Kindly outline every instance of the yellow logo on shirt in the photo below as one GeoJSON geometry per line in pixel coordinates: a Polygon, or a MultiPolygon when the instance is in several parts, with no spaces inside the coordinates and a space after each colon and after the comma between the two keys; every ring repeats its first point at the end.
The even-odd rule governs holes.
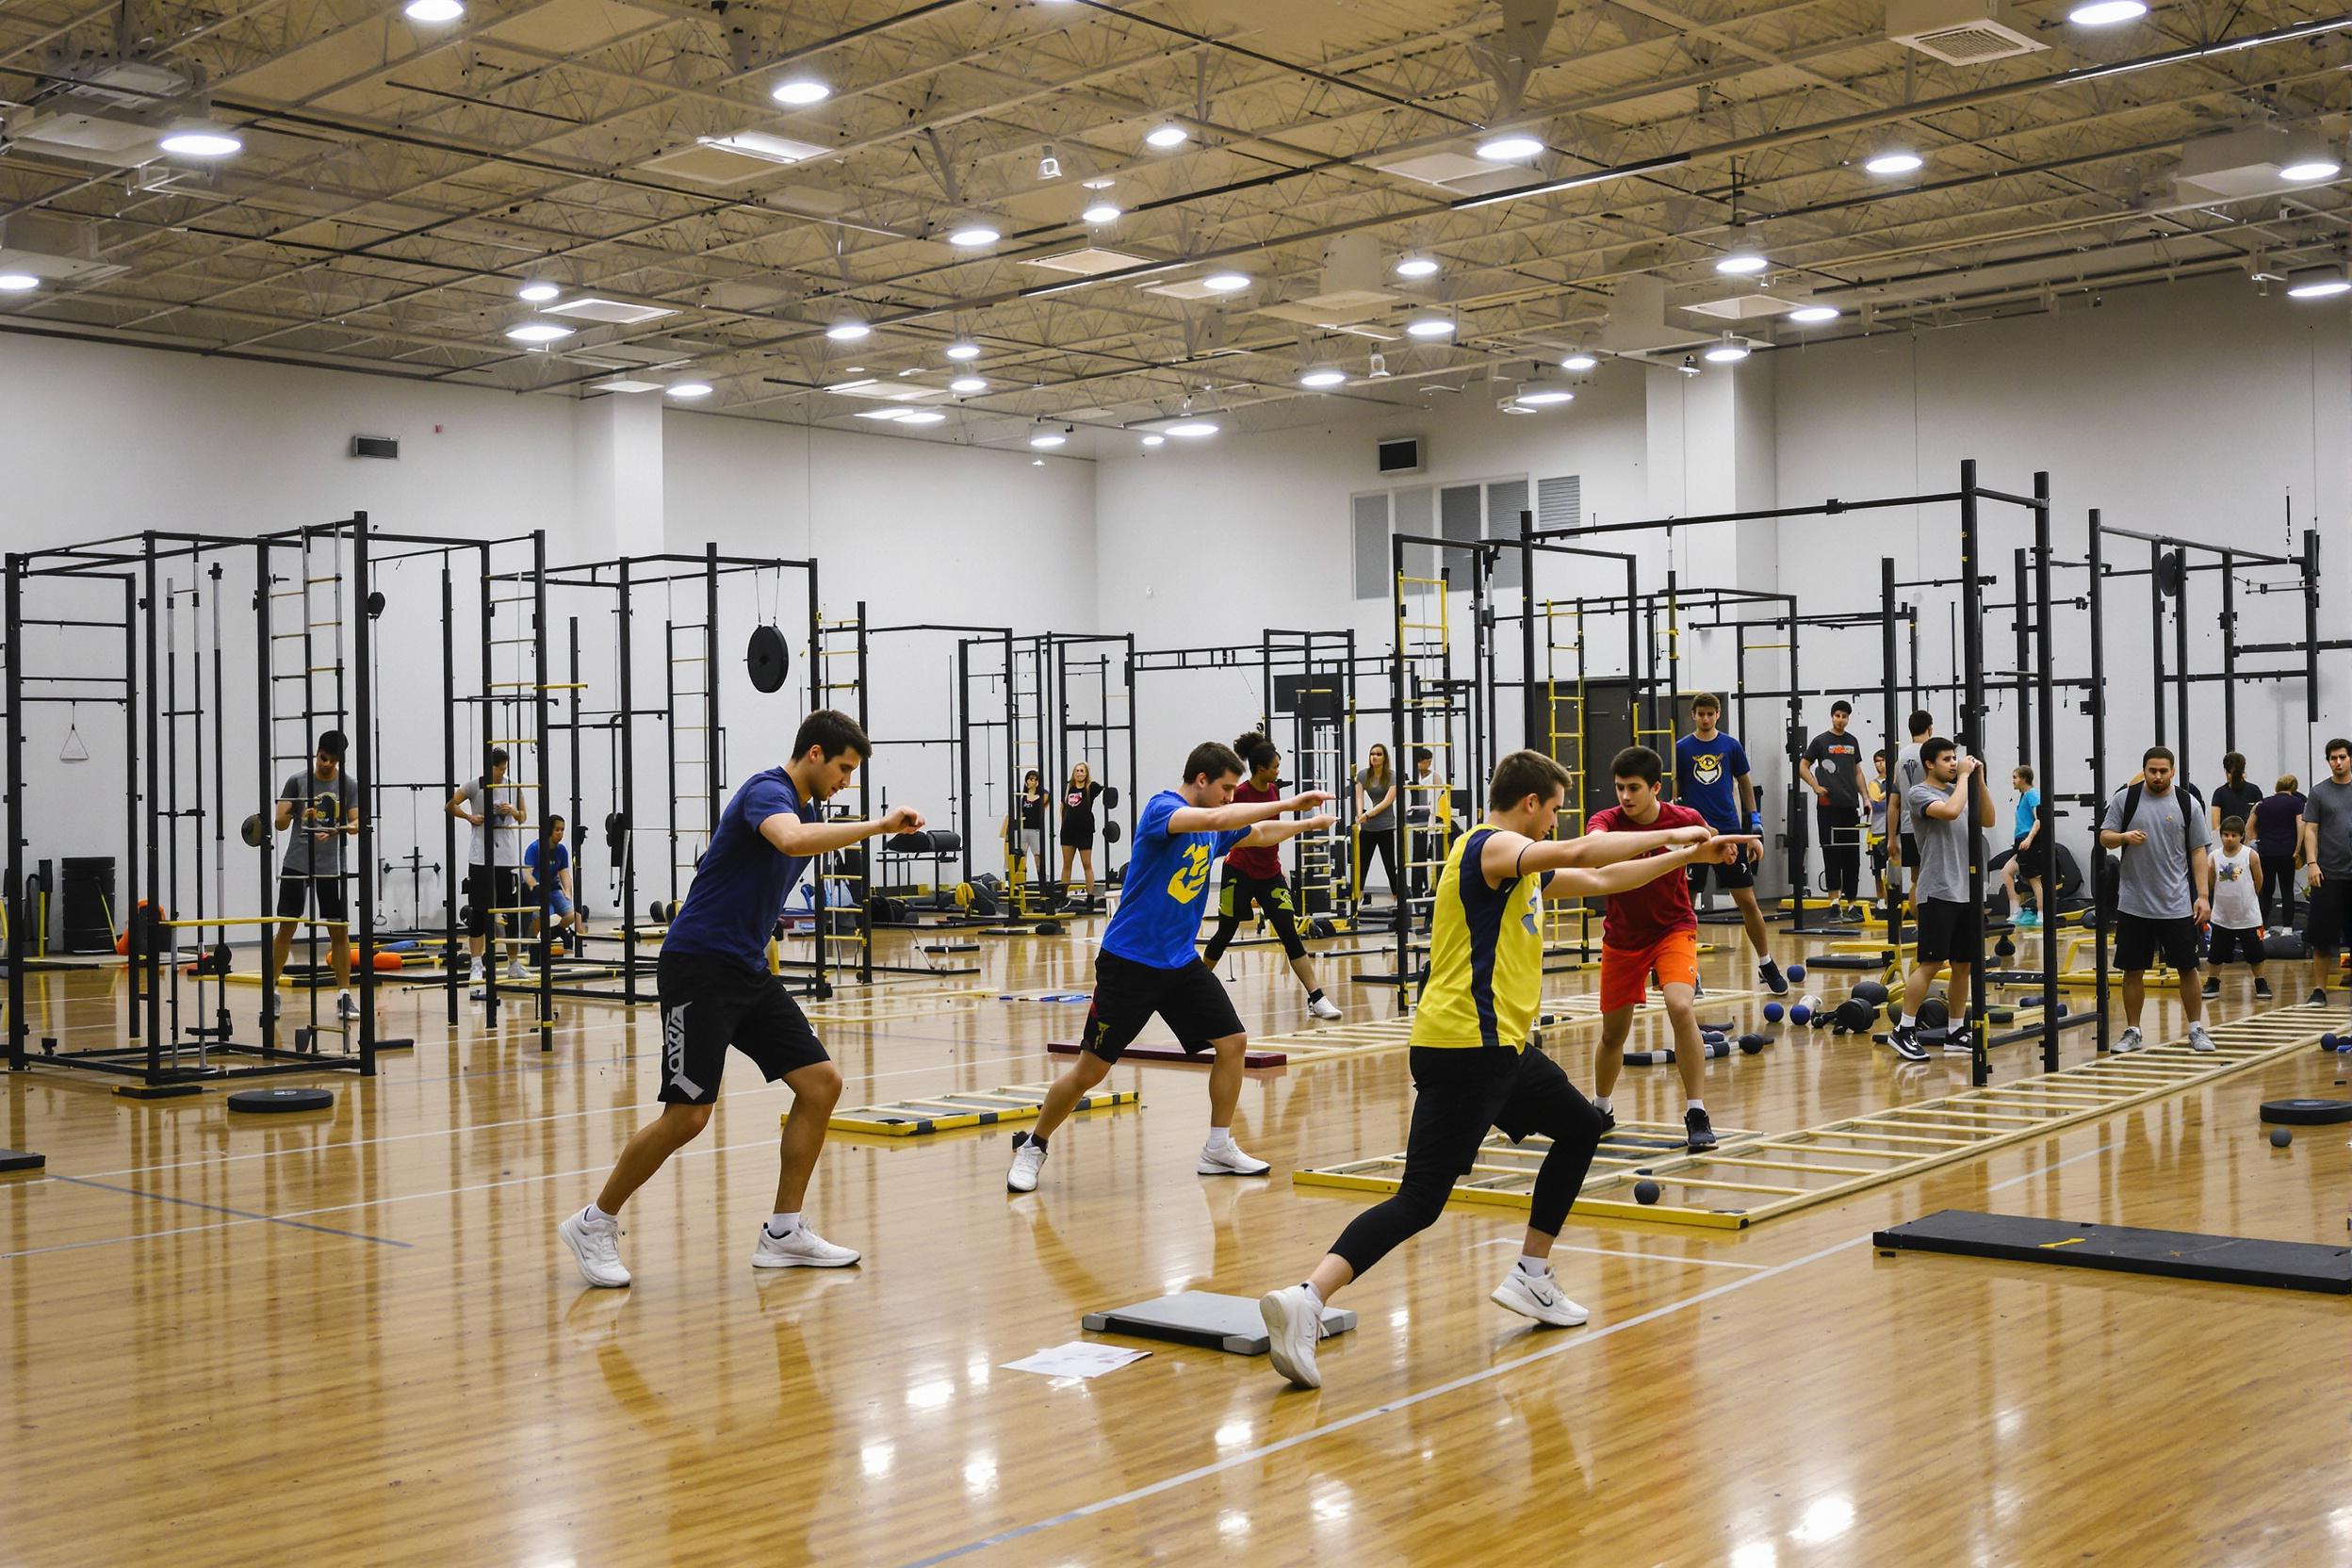
{"type": "Polygon", "coordinates": [[[1711,786],[1720,782],[1723,776],[1723,755],[1720,753],[1692,753],[1691,758],[1692,770],[1695,782],[1702,786],[1711,786]]]}
{"type": "Polygon", "coordinates": [[[1168,887],[1168,895],[1180,905],[1189,903],[1202,892],[1209,875],[1211,858],[1208,846],[1197,842],[1187,846],[1168,887]]]}

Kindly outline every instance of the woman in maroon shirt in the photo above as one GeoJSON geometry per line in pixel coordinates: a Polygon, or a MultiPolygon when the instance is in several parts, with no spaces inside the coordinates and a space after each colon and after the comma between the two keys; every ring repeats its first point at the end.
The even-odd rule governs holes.
{"type": "MultiPolygon", "coordinates": [[[[1201,957],[1214,970],[1255,904],[1273,927],[1296,975],[1308,993],[1309,1010],[1317,1020],[1338,1020],[1342,1012],[1325,994],[1297,928],[1291,894],[1283,876],[1278,847],[1240,845],[1227,855],[1221,880],[1217,923],[1201,957]]],[[[1233,747],[1250,775],[1234,792],[1235,804],[1282,799],[1277,781],[1281,754],[1263,733],[1254,731],[1237,738],[1233,747]]]]}

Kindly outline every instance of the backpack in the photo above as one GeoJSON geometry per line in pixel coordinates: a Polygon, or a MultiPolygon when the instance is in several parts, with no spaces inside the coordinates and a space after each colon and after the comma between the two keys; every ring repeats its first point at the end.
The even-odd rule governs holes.
{"type": "MultiPolygon", "coordinates": [[[[2102,849],[2099,853],[2097,901],[2102,923],[2112,923],[2117,911],[2122,851],[2110,853],[2102,849]]],[[[2144,783],[2134,782],[2126,788],[2123,815],[2115,831],[2128,832],[2145,793],[2144,783]]],[[[2203,797],[2194,785],[2180,779],[2175,786],[2201,816],[2205,804],[2203,797]]],[[[2193,903],[2195,891],[2194,874],[2184,866],[2184,875],[2188,878],[2193,903]]],[[[2184,835],[2191,805],[2183,805],[2184,835]]]]}

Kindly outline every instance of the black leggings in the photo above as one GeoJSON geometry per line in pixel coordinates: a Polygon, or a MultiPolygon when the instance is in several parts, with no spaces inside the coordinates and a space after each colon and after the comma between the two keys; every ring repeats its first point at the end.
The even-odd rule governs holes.
{"type": "Polygon", "coordinates": [[[1280,878],[1260,878],[1238,871],[1229,862],[1222,878],[1217,923],[1202,956],[1203,962],[1214,969],[1236,935],[1243,921],[1248,918],[1253,902],[1263,911],[1291,961],[1303,956],[1306,951],[1296,926],[1288,886],[1280,878]]]}
{"type": "Polygon", "coordinates": [[[1365,829],[1361,836],[1364,858],[1362,885],[1358,890],[1360,903],[1369,887],[1371,863],[1377,858],[1384,873],[1386,883],[1393,896],[1400,901],[1405,897],[1405,884],[1400,880],[1397,868],[1396,834],[1392,827],[1380,830],[1365,829]]]}
{"type": "Polygon", "coordinates": [[[1817,822],[1821,839],[1826,889],[1852,902],[1858,893],[1861,847],[1858,811],[1850,806],[1817,804],[1817,822]]]}
{"type": "Polygon", "coordinates": [[[2261,906],[2266,924],[2274,929],[2284,930],[2294,928],[2295,913],[2295,869],[2294,853],[2278,854],[2261,853],[2259,858],[2264,880],[2261,897],[2261,906]]]}
{"type": "Polygon", "coordinates": [[[1355,1217],[1331,1248],[1360,1276],[1398,1245],[1437,1220],[1458,1177],[1470,1171],[1490,1126],[1517,1140],[1540,1133],[1553,1141],[1536,1174],[1528,1225],[1540,1233],[1558,1234],[1582,1185],[1604,1129],[1600,1114],[1576,1091],[1559,1066],[1531,1044],[1524,1052],[1498,1045],[1465,1049],[1413,1047],[1409,1059],[1416,1091],[1402,1182],[1396,1195],[1355,1217]]]}

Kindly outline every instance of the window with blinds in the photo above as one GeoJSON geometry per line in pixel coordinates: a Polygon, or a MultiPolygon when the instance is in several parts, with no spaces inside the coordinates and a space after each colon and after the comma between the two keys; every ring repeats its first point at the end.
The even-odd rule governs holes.
{"type": "MultiPolygon", "coordinates": [[[[1356,495],[1350,498],[1356,600],[1384,600],[1390,596],[1391,544],[1396,535],[1436,537],[1462,545],[1518,536],[1520,514],[1527,509],[1529,488],[1526,476],[1505,479],[1470,481],[1438,486],[1415,485],[1356,495]]],[[[1466,589],[1466,557],[1430,546],[1410,546],[1405,552],[1404,570],[1412,577],[1435,578],[1444,565],[1452,565],[1466,589]]],[[[1520,583],[1520,562],[1508,551],[1497,561],[1495,586],[1515,587],[1520,583]]]]}

